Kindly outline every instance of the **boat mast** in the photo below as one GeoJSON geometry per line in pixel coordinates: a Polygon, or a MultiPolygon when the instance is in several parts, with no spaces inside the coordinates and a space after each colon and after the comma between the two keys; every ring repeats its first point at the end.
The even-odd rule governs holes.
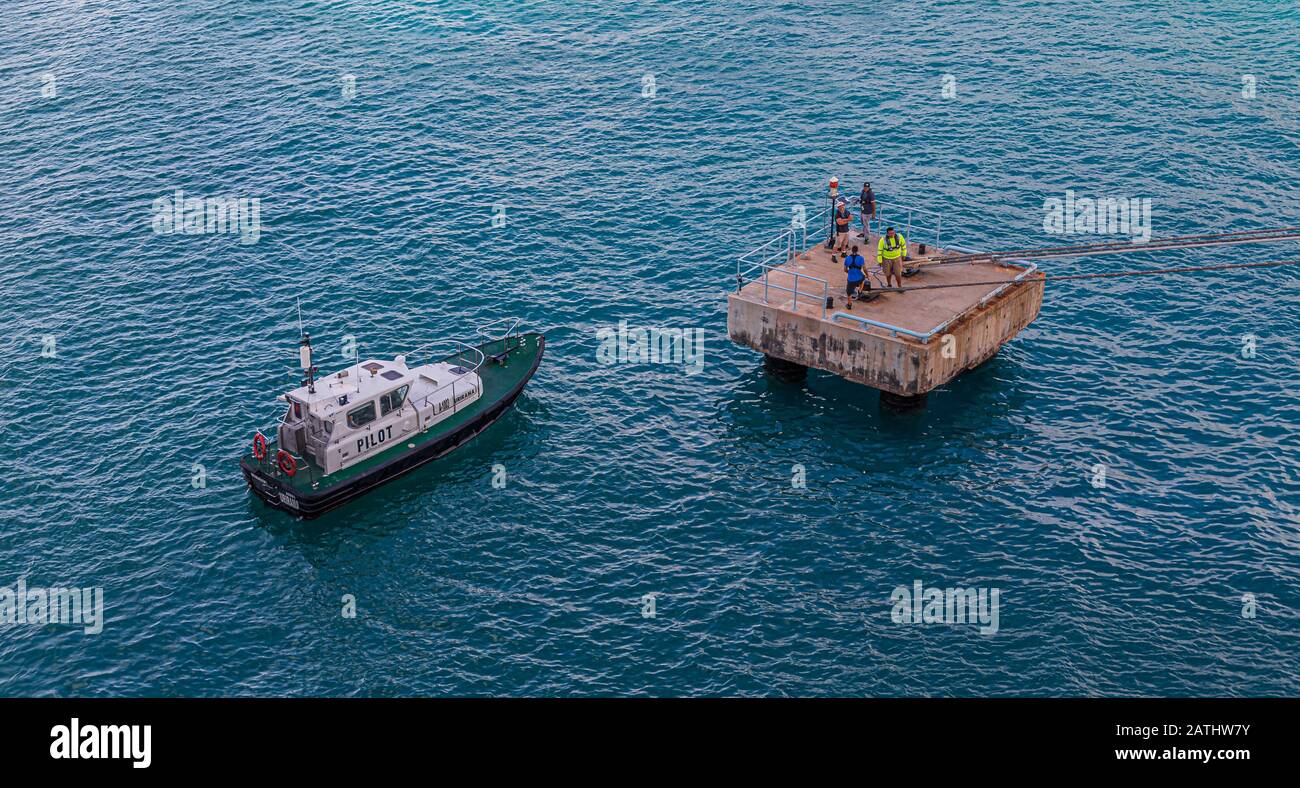
{"type": "Polygon", "coordinates": [[[303,327],[300,296],[297,301],[300,333],[301,337],[300,344],[300,363],[305,375],[303,382],[308,386],[309,393],[315,394],[314,383],[314,374],[317,369],[312,363],[312,350],[309,337],[303,327]]]}

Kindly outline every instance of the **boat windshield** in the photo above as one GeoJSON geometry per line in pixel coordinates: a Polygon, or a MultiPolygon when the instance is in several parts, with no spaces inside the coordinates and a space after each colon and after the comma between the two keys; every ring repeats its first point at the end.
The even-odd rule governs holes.
{"type": "Polygon", "coordinates": [[[383,395],[380,399],[380,409],[381,415],[385,415],[391,411],[400,408],[406,397],[410,385],[405,385],[383,395]]]}

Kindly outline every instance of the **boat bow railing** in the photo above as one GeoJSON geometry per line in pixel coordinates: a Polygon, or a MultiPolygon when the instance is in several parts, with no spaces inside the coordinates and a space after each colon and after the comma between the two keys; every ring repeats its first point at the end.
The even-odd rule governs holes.
{"type": "Polygon", "coordinates": [[[523,319],[506,317],[496,320],[480,326],[476,329],[476,336],[482,339],[484,344],[488,342],[501,341],[507,351],[521,345],[523,341],[519,328],[523,319]],[[507,327],[498,337],[497,332],[498,327],[503,325],[507,327]]]}

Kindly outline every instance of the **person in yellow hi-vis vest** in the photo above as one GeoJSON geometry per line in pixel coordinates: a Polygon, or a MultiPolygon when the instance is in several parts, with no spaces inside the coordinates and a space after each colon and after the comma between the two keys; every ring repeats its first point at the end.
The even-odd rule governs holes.
{"type": "Polygon", "coordinates": [[[903,285],[902,278],[903,261],[907,258],[907,241],[901,233],[896,233],[893,227],[888,227],[885,235],[879,238],[877,253],[877,261],[886,279],[886,287],[889,287],[893,279],[897,277],[897,285],[900,289],[903,285]]]}

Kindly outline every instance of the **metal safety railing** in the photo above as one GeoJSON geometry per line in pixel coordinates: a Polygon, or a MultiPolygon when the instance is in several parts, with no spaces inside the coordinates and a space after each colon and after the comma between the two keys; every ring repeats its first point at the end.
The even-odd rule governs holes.
{"type": "MultiPolygon", "coordinates": [[[[486,361],[486,356],[480,349],[458,340],[445,340],[443,342],[461,346],[461,350],[454,356],[455,360],[472,365],[465,374],[476,373],[486,361]],[[470,360],[465,356],[466,350],[478,355],[477,361],[470,360]]],[[[453,380],[428,392],[423,396],[420,407],[410,403],[415,410],[418,420],[421,407],[428,407],[430,399],[447,388],[451,389],[451,395],[450,399],[452,412],[456,412],[458,404],[456,388],[456,384],[461,381],[453,380]]],[[[440,343],[431,343],[411,352],[418,353],[438,345],[440,343]]],[[[489,324],[485,329],[497,324],[489,324]]],[[[462,391],[466,388],[462,382],[462,391]]],[[[427,423],[421,429],[427,429],[427,423]]]]}
{"type": "Polygon", "coordinates": [[[254,452],[249,454],[261,472],[267,476],[282,479],[296,486],[296,482],[306,482],[316,488],[324,473],[308,455],[291,452],[279,446],[278,435],[279,424],[270,431],[256,430],[256,434],[260,435],[265,443],[266,449],[263,458],[258,458],[254,452]],[[279,464],[279,452],[283,452],[292,458],[294,463],[293,476],[282,471],[279,464]],[[268,437],[268,432],[275,438],[268,437]]]}
{"type": "MultiPolygon", "coordinates": [[[[783,233],[736,259],[736,293],[760,277],[763,283],[763,303],[770,303],[772,291],[789,294],[792,307],[797,308],[801,300],[819,305],[822,319],[827,319],[830,286],[827,280],[799,272],[787,264],[809,249],[808,236],[811,227],[815,245],[832,231],[832,206],[828,204],[807,219],[796,218],[783,233]]],[[[876,200],[874,216],[868,219],[866,233],[880,236],[889,225],[901,231],[910,243],[917,243],[916,234],[924,235],[926,243],[933,243],[933,248],[940,248],[942,237],[942,215],[936,212],[899,203],[876,200]]],[[[895,336],[904,335],[926,342],[949,326],[959,315],[926,332],[920,332],[844,312],[836,312],[828,318],[833,321],[845,320],[886,330],[895,336]]],[[[1026,260],[1015,259],[1004,262],[1026,267],[1021,274],[984,296],[977,305],[983,306],[1037,270],[1037,265],[1026,260]]],[[[860,214],[859,196],[842,196],[852,212],[860,214]]],[[[951,245],[950,250],[970,254],[980,253],[951,245]]]]}
{"type": "Polygon", "coordinates": [[[483,340],[481,344],[496,341],[502,341],[506,351],[510,350],[512,340],[516,348],[522,344],[522,336],[519,331],[522,319],[518,318],[503,318],[480,326],[476,330],[476,336],[483,340]],[[503,325],[507,326],[500,336],[496,336],[496,328],[503,325]]]}
{"type": "MultiPolygon", "coordinates": [[[[895,203],[889,203],[876,200],[875,205],[876,210],[875,215],[869,222],[868,231],[880,236],[889,225],[900,229],[907,240],[912,243],[917,242],[913,232],[924,233],[928,242],[931,232],[933,235],[933,248],[940,248],[942,216],[936,212],[895,203]],[[917,222],[916,219],[933,224],[932,228],[917,222]]],[[[854,197],[852,202],[860,210],[859,198],[854,197]]]]}
{"type": "Polygon", "coordinates": [[[814,214],[811,219],[796,217],[789,228],[776,237],[736,259],[736,292],[740,292],[747,282],[762,277],[764,303],[770,303],[771,290],[791,294],[791,305],[797,310],[800,298],[818,305],[823,320],[826,316],[826,306],[829,295],[829,284],[826,280],[783,267],[808,249],[808,227],[814,225],[814,238],[824,219],[824,225],[828,233],[830,228],[830,206],[814,214]],[[772,282],[772,273],[792,278],[793,288],[772,282]]]}
{"type": "Polygon", "coordinates": [[[868,326],[881,328],[890,331],[892,336],[897,337],[900,333],[916,338],[922,342],[928,342],[930,334],[913,331],[905,328],[843,312],[836,312],[831,317],[832,322],[844,320],[850,320],[868,326]]]}

